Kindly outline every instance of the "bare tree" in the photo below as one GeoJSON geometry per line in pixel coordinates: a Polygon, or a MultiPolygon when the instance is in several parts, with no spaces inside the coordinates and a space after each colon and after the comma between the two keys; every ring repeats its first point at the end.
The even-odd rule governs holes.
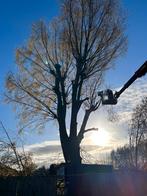
{"type": "Polygon", "coordinates": [[[131,154],[131,150],[129,145],[125,145],[121,147],[119,147],[115,150],[112,150],[110,156],[111,156],[111,160],[114,167],[117,168],[121,169],[123,168],[127,169],[134,168],[134,163],[133,165],[131,154]]]}
{"type": "Polygon", "coordinates": [[[139,161],[140,157],[140,153],[142,150],[141,156],[143,159],[143,153],[146,161],[146,156],[144,152],[147,152],[146,146],[147,140],[147,97],[143,98],[145,99],[142,99],[141,103],[136,106],[132,115],[130,130],[130,148],[135,149],[132,151],[132,155],[136,168],[140,167],[139,161]]]}
{"type": "Polygon", "coordinates": [[[2,122],[0,122],[2,129],[6,135],[6,139],[0,139],[0,165],[4,172],[0,173],[0,175],[13,175],[31,175],[35,169],[36,167],[35,163],[32,161],[32,157],[30,153],[26,153],[24,150],[24,149],[23,145],[21,149],[21,146],[19,151],[16,145],[16,142],[12,141],[12,140],[10,137],[8,132],[4,126],[2,122]]]}
{"type": "Polygon", "coordinates": [[[16,56],[16,60],[18,67],[18,72],[15,74],[9,74],[6,82],[7,92],[6,96],[8,101],[16,104],[19,118],[23,125],[33,124],[38,128],[42,128],[50,120],[55,120],[58,124],[61,144],[64,157],[66,162],[76,164],[81,163],[80,150],[80,144],[85,132],[95,129],[86,127],[90,114],[98,109],[100,102],[97,95],[97,91],[101,83],[104,74],[112,65],[117,56],[123,53],[126,46],[126,38],[124,35],[124,20],[120,6],[119,1],[111,0],[64,0],[61,7],[61,13],[59,17],[52,21],[51,25],[46,25],[42,21],[32,26],[32,34],[27,45],[21,48],[17,49],[16,56]],[[81,126],[78,122],[78,115],[81,108],[85,111],[82,121],[80,118],[81,126]],[[67,114],[70,115],[69,125],[66,120],[67,114]],[[69,128],[69,134],[66,132],[69,128]]]}

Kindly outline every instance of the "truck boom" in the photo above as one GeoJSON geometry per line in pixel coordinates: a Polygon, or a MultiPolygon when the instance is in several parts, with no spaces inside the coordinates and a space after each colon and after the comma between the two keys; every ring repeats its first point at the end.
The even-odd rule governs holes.
{"type": "Polygon", "coordinates": [[[109,89],[106,89],[108,90],[98,92],[98,96],[100,96],[102,101],[102,104],[105,105],[113,105],[117,104],[117,100],[122,93],[137,79],[143,76],[147,73],[147,61],[144,62],[144,63],[134,74],[124,85],[118,92],[113,93],[113,91],[109,89]]]}

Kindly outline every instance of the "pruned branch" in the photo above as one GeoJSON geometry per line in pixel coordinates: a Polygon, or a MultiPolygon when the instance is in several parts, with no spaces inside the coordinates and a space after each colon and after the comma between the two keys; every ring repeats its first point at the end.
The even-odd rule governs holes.
{"type": "Polygon", "coordinates": [[[98,128],[91,128],[84,130],[84,133],[92,131],[98,131],[98,128]]]}

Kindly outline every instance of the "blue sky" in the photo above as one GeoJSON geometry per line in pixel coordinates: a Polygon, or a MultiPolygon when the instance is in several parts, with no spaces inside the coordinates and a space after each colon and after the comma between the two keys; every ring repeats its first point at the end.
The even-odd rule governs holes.
{"type": "MultiPolygon", "coordinates": [[[[4,89],[4,82],[7,72],[11,71],[15,71],[15,49],[20,46],[24,44],[31,32],[31,27],[32,23],[41,19],[48,21],[58,14],[59,11],[58,6],[58,0],[43,0],[45,1],[37,0],[1,0],[0,13],[0,79],[0,118],[9,130],[11,135],[15,135],[17,121],[11,106],[5,105],[2,102],[2,96],[4,89]]],[[[140,0],[122,0],[123,7],[125,8],[127,17],[126,24],[126,33],[128,37],[128,50],[125,55],[117,60],[115,68],[114,68],[107,73],[106,76],[105,84],[113,88],[117,88],[121,86],[147,58],[147,0],[140,0]]],[[[26,133],[26,143],[31,144],[39,142],[43,142],[45,140],[52,140],[57,139],[58,136],[56,131],[56,127],[50,124],[50,131],[46,130],[43,134],[39,135],[31,133],[26,133]]]]}
{"type": "MultiPolygon", "coordinates": [[[[0,20],[0,27],[1,25],[0,34],[0,85],[0,96],[1,100],[0,105],[0,118],[9,130],[10,134],[11,134],[13,138],[16,129],[16,121],[14,113],[11,106],[5,105],[2,103],[4,87],[4,83],[6,75],[9,71],[14,72],[16,67],[15,64],[15,49],[23,45],[27,40],[31,32],[31,27],[33,23],[41,19],[42,20],[49,21],[58,14],[59,8],[58,4],[58,0],[43,0],[43,4],[41,0],[13,0],[14,1],[9,0],[1,1],[0,11],[1,15],[0,20]]],[[[31,143],[35,141],[43,140],[48,138],[52,139],[55,138],[56,134],[54,135],[54,131],[52,131],[53,134],[49,134],[49,137],[46,136],[46,134],[37,136],[30,134],[31,138],[28,138],[28,142],[31,143]]]]}
{"type": "Polygon", "coordinates": [[[126,24],[126,33],[128,37],[128,50],[124,56],[117,61],[117,65],[114,70],[110,71],[108,75],[108,82],[112,83],[112,85],[117,86],[118,86],[124,83],[138,67],[142,63],[146,60],[147,60],[147,36],[146,38],[147,32],[147,11],[146,13],[147,7],[147,1],[145,0],[138,1],[138,0],[131,1],[129,0],[122,0],[122,3],[125,9],[126,13],[126,19],[127,17],[126,24]],[[111,76],[112,73],[112,78],[111,76]]]}

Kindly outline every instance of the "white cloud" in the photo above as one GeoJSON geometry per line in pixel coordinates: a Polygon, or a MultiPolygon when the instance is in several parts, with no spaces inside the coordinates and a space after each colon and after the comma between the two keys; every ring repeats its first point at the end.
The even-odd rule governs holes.
{"type": "Polygon", "coordinates": [[[43,165],[47,167],[52,163],[57,163],[63,161],[62,150],[61,151],[60,141],[56,140],[51,141],[49,140],[50,141],[45,141],[43,142],[30,145],[28,145],[24,146],[25,150],[26,151],[32,153],[33,157],[33,159],[38,166],[43,166],[43,165]]]}
{"type": "Polygon", "coordinates": [[[42,143],[37,143],[30,145],[24,146],[26,151],[32,151],[38,148],[40,148],[40,149],[45,147],[46,146],[50,147],[55,146],[59,146],[60,145],[60,141],[58,140],[47,140],[49,141],[40,142],[42,143]]]}
{"type": "Polygon", "coordinates": [[[119,114],[124,118],[128,119],[129,115],[131,115],[131,114],[133,110],[136,106],[141,101],[143,97],[147,96],[147,77],[143,77],[145,78],[139,79],[135,82],[122,94],[118,100],[118,104],[117,104],[116,108],[119,114]]]}

